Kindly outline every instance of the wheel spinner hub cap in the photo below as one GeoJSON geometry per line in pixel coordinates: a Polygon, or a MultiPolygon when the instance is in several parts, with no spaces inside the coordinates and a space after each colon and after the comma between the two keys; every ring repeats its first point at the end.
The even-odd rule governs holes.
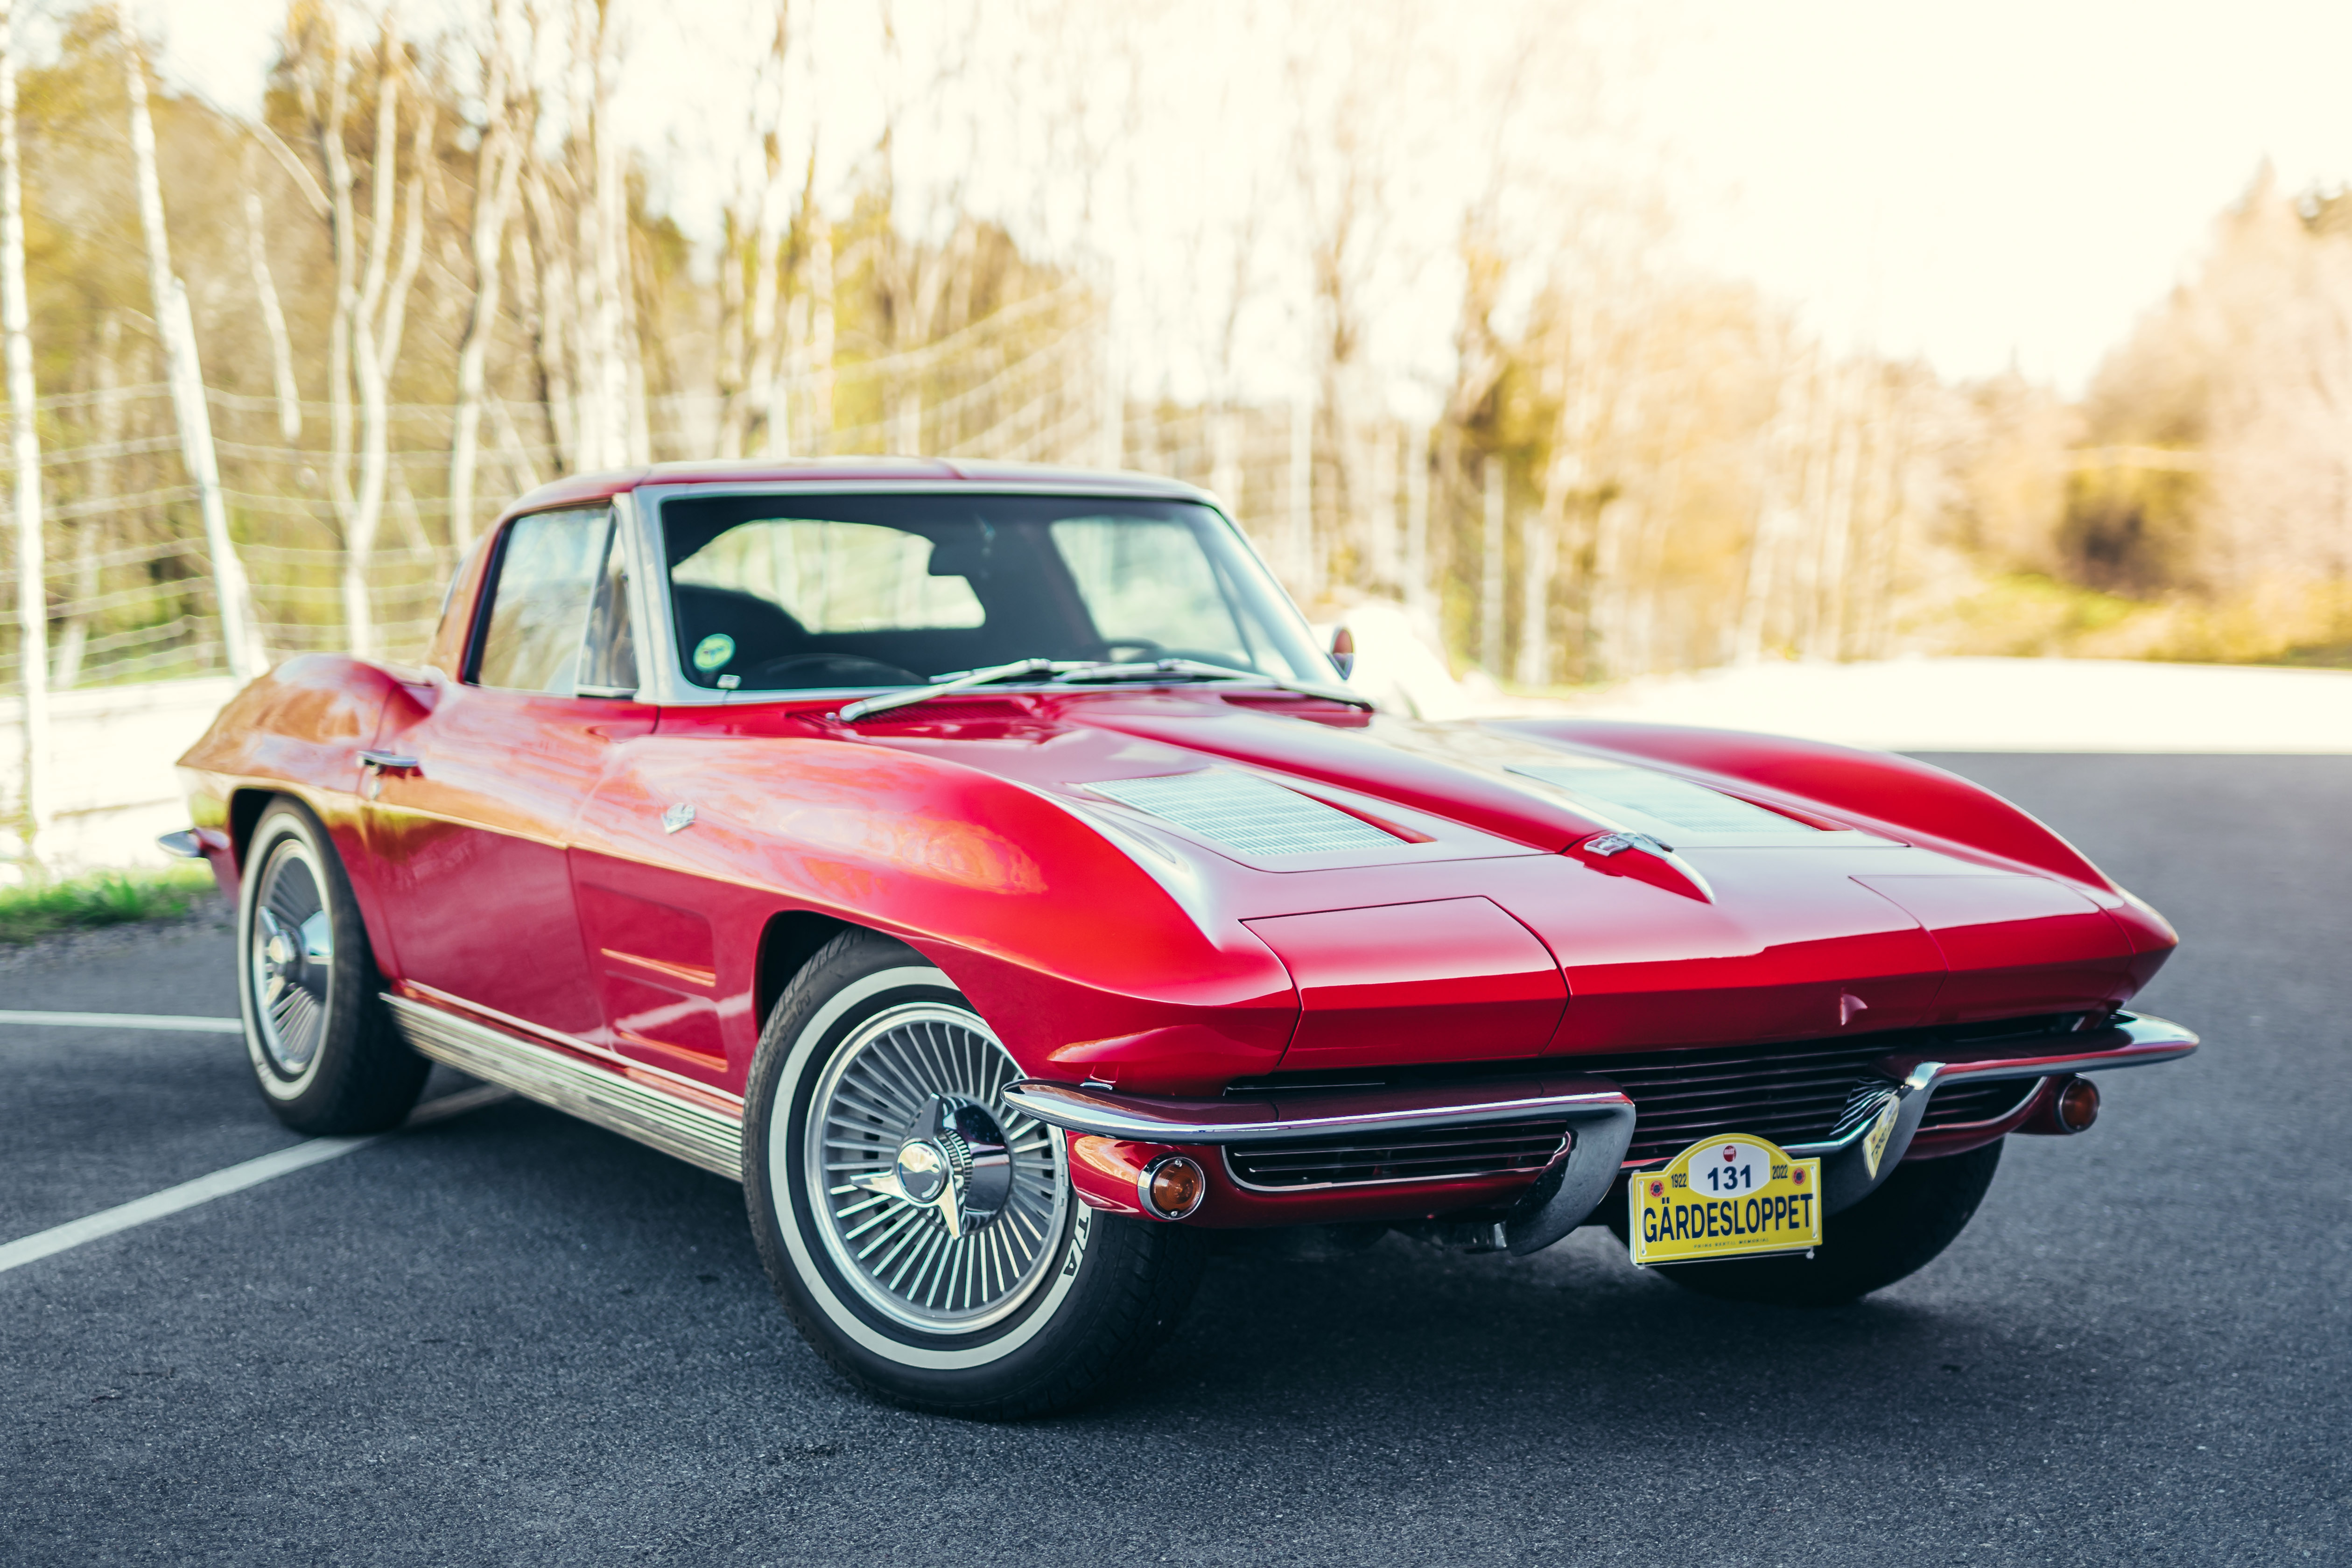
{"type": "Polygon", "coordinates": [[[333,923],[320,891],[320,881],[308,853],[290,844],[277,849],[261,871],[250,939],[249,968],[262,1051],[281,1076],[297,1077],[315,1059],[322,1039],[334,958],[333,923]]]}
{"type": "Polygon", "coordinates": [[[951,1237],[989,1226],[1002,1215],[1013,1184],[1013,1166],[1004,1134],[986,1108],[967,1098],[933,1094],[902,1131],[896,1157],[887,1169],[851,1178],[855,1185],[898,1199],[911,1207],[935,1209],[951,1237]]]}

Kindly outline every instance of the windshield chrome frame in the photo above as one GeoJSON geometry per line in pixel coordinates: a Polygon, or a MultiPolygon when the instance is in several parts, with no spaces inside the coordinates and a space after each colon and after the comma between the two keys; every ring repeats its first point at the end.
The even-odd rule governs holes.
{"type": "MultiPolygon", "coordinates": [[[[717,689],[698,685],[685,677],[677,645],[660,515],[667,501],[713,496],[774,495],[889,495],[1034,496],[1113,500],[1175,500],[1201,505],[1219,519],[1293,616],[1305,646],[1323,652],[1312,626],[1243,529],[1211,494],[1180,481],[1142,475],[1135,486],[1044,481],[1029,484],[999,480],[772,480],[651,483],[616,493],[612,500],[633,561],[632,610],[640,616],[638,700],[664,706],[722,706],[755,702],[846,700],[907,688],[870,685],[821,688],[717,689]]],[[[1046,678],[1034,682],[1008,682],[991,690],[1087,690],[1046,678]]],[[[1328,668],[1328,684],[1347,686],[1334,665],[1328,668]]],[[[1138,680],[1122,686],[1130,690],[1154,684],[1138,680]]]]}

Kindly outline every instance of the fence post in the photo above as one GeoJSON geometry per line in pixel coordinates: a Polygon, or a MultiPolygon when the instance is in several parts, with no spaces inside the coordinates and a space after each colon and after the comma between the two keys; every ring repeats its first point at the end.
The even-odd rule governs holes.
{"type": "Polygon", "coordinates": [[[1417,425],[1408,427],[1405,453],[1404,599],[1409,609],[1427,614],[1433,626],[1435,621],[1436,596],[1431,573],[1430,542],[1430,435],[1428,427],[1417,425]]]}
{"type": "Polygon", "coordinates": [[[1101,315],[1102,350],[1100,358],[1099,467],[1115,471],[1125,468],[1125,434],[1126,397],[1125,373],[1115,315],[1107,306],[1101,315]]]}
{"type": "Polygon", "coordinates": [[[1484,498],[1479,641],[1481,667],[1490,675],[1498,677],[1505,671],[1505,604],[1507,531],[1507,499],[1505,465],[1499,454],[1489,453],[1484,465],[1484,498]]]}
{"type": "Polygon", "coordinates": [[[1311,605],[1320,593],[1319,573],[1316,571],[1312,499],[1314,398],[1311,393],[1301,393],[1295,397],[1290,409],[1286,549],[1289,586],[1302,605],[1311,605]]]}
{"type": "Polygon", "coordinates": [[[1553,571],[1553,521],[1546,510],[1538,506],[1523,514],[1521,575],[1522,596],[1520,637],[1517,657],[1517,681],[1523,687],[1536,690],[1550,683],[1549,614],[1553,571]]]}

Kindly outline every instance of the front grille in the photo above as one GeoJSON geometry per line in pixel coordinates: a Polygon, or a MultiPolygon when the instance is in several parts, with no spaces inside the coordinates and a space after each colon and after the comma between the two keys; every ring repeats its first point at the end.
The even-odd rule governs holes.
{"type": "Polygon", "coordinates": [[[1889,1084],[1868,1069],[1888,1048],[1885,1043],[1853,1041],[1574,1058],[1559,1066],[1616,1081],[1636,1106],[1638,1121],[1626,1160],[1643,1163],[1670,1157],[1696,1142],[1736,1131],[1755,1133],[1783,1146],[1829,1142],[1851,1127],[1889,1084]]]}
{"type": "Polygon", "coordinates": [[[1349,1136],[1307,1138],[1230,1145],[1225,1152],[1234,1175],[1246,1185],[1269,1188],[1298,1188],[1445,1179],[1541,1171],[1561,1146],[1567,1123],[1556,1120],[1434,1129],[1409,1134],[1388,1134],[1378,1143],[1349,1136]]]}
{"type": "MultiPolygon", "coordinates": [[[[1636,1104],[1638,1118],[1628,1162],[1663,1161],[1700,1140],[1735,1131],[1754,1132],[1785,1147],[1834,1142],[1853,1131],[1873,1113],[1890,1081],[1869,1069],[1890,1047],[1883,1040],[1827,1046],[1811,1044],[1575,1058],[1575,1069],[1615,1080],[1636,1104]]],[[[2037,1080],[1944,1085],[1935,1090],[1921,1121],[1924,1129],[1994,1120],[2019,1106],[2037,1080]]]]}
{"type": "Polygon", "coordinates": [[[1965,1081],[1942,1085],[1935,1090],[1922,1121],[1922,1130],[1973,1124],[1997,1120],[2018,1110],[2041,1085],[2040,1078],[1971,1083],[1965,1081]]]}
{"type": "MultiPolygon", "coordinates": [[[[1755,1133],[1783,1146],[1832,1142],[1853,1131],[1872,1113],[1890,1081],[1872,1070],[1874,1063],[1893,1051],[1933,1056],[1937,1048],[2046,1037],[2073,1031],[2082,1016],[2067,1014],[1969,1026],[1943,1026],[1830,1040],[1547,1058],[1539,1062],[1496,1062],[1472,1069],[1416,1068],[1285,1074],[1234,1083],[1227,1095],[1252,1095],[1272,1089],[1399,1087],[1544,1071],[1593,1076],[1617,1082],[1637,1108],[1636,1130],[1625,1159],[1633,1164],[1664,1161],[1694,1142],[1733,1132],[1755,1133]]],[[[2035,1079],[1946,1085],[1936,1091],[1923,1118],[1923,1128],[1958,1126],[1999,1118],[2022,1104],[2035,1079]]]]}

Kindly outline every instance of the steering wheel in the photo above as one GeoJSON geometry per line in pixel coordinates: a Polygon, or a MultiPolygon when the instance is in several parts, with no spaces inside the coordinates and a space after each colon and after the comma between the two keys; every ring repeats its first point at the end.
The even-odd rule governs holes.
{"type": "Polygon", "coordinates": [[[1166,656],[1167,651],[1163,644],[1150,638],[1123,637],[1107,640],[1103,645],[1106,659],[1112,662],[1140,662],[1166,656]],[[1124,654],[1120,650],[1133,650],[1124,654]]]}
{"type": "Polygon", "coordinates": [[[850,654],[823,652],[785,656],[765,661],[745,673],[743,685],[757,689],[844,686],[923,685],[924,678],[909,670],[885,662],[850,654]],[[812,680],[807,677],[821,669],[824,677],[812,680]]]}

